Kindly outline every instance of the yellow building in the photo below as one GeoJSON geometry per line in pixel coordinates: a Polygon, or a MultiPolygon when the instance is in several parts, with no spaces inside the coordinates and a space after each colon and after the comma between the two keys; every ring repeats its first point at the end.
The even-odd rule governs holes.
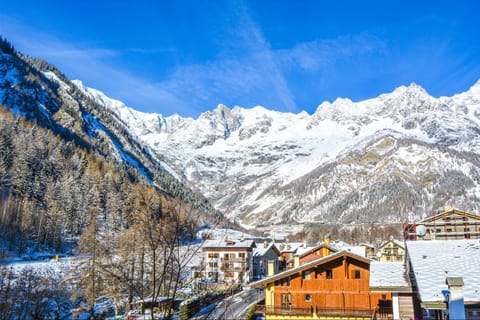
{"type": "Polygon", "coordinates": [[[390,237],[390,239],[382,244],[381,245],[378,252],[380,262],[381,261],[404,261],[405,251],[404,245],[399,241],[392,238],[394,237],[390,237]]]}

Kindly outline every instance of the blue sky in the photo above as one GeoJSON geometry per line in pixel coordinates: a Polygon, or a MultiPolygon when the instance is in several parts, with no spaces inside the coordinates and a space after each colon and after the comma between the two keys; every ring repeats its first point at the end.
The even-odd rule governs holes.
{"type": "Polygon", "coordinates": [[[20,51],[31,56],[40,57],[55,65],[71,79],[77,79],[140,111],[196,117],[202,112],[214,109],[220,102],[230,107],[237,105],[248,107],[262,105],[270,109],[297,113],[304,110],[311,114],[325,100],[332,101],[339,97],[348,97],[355,101],[366,99],[391,91],[396,87],[414,82],[424,87],[433,96],[450,95],[466,90],[480,78],[480,1],[319,1],[256,0],[252,1],[206,0],[144,1],[37,1],[0,1],[0,35],[6,38],[20,51]]]}

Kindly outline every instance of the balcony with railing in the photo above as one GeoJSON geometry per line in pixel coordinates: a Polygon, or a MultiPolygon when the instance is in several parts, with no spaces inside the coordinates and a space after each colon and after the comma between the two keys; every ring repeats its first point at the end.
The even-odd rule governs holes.
{"type": "Polygon", "coordinates": [[[227,263],[245,263],[248,261],[244,258],[221,258],[221,261],[227,263]]]}
{"type": "Polygon", "coordinates": [[[263,313],[266,315],[292,315],[305,316],[314,315],[324,317],[350,317],[370,319],[375,320],[384,319],[386,320],[393,319],[393,312],[392,308],[382,307],[372,308],[341,308],[319,307],[309,307],[305,308],[257,305],[256,310],[257,313],[263,313]]]}
{"type": "Polygon", "coordinates": [[[244,267],[246,266],[236,266],[232,264],[222,264],[221,266],[221,270],[225,272],[242,272],[248,270],[244,267]]]}

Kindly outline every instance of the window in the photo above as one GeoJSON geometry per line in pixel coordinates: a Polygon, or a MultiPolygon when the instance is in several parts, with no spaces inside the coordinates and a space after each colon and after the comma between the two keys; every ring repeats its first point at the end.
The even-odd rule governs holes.
{"type": "Polygon", "coordinates": [[[305,301],[310,302],[311,302],[312,299],[311,294],[305,294],[305,301]]]}
{"type": "Polygon", "coordinates": [[[332,270],[327,270],[325,271],[326,275],[326,279],[333,279],[333,277],[332,270]]]}
{"type": "Polygon", "coordinates": [[[208,272],[207,276],[215,282],[218,280],[218,273],[216,272],[208,272]]]}
{"type": "Polygon", "coordinates": [[[241,252],[242,253],[238,253],[238,257],[241,258],[245,258],[245,253],[241,252]]]}
{"type": "Polygon", "coordinates": [[[208,258],[218,258],[219,256],[219,254],[217,253],[208,253],[208,258]]]}
{"type": "Polygon", "coordinates": [[[361,277],[361,271],[359,270],[354,270],[354,279],[360,279],[361,277]]]}
{"type": "Polygon", "coordinates": [[[310,280],[311,278],[311,272],[309,271],[304,271],[303,274],[303,279],[310,280]]]}
{"type": "Polygon", "coordinates": [[[284,293],[281,295],[282,301],[282,309],[286,310],[290,310],[291,308],[291,294],[289,293],[284,293]]]}
{"type": "Polygon", "coordinates": [[[230,270],[234,268],[234,264],[232,263],[224,263],[223,265],[223,269],[226,270],[230,270]]]}
{"type": "Polygon", "coordinates": [[[214,268],[218,267],[218,266],[217,262],[209,262],[209,266],[210,268],[214,268]]]}

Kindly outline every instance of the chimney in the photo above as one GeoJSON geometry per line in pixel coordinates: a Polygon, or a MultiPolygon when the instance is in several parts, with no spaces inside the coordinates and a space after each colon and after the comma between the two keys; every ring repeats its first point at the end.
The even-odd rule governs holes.
{"type": "Polygon", "coordinates": [[[463,320],[466,319],[465,314],[465,310],[463,292],[463,287],[464,283],[462,277],[446,277],[446,283],[448,286],[447,300],[448,302],[448,311],[449,319],[463,320]]]}
{"type": "Polygon", "coordinates": [[[263,247],[266,248],[268,247],[268,245],[267,241],[264,241],[263,247]]]}
{"type": "Polygon", "coordinates": [[[294,268],[300,266],[300,257],[298,256],[294,256],[294,268]]]}
{"type": "Polygon", "coordinates": [[[331,241],[331,239],[330,234],[326,234],[324,237],[324,238],[323,242],[327,245],[329,245],[331,241]]]}

